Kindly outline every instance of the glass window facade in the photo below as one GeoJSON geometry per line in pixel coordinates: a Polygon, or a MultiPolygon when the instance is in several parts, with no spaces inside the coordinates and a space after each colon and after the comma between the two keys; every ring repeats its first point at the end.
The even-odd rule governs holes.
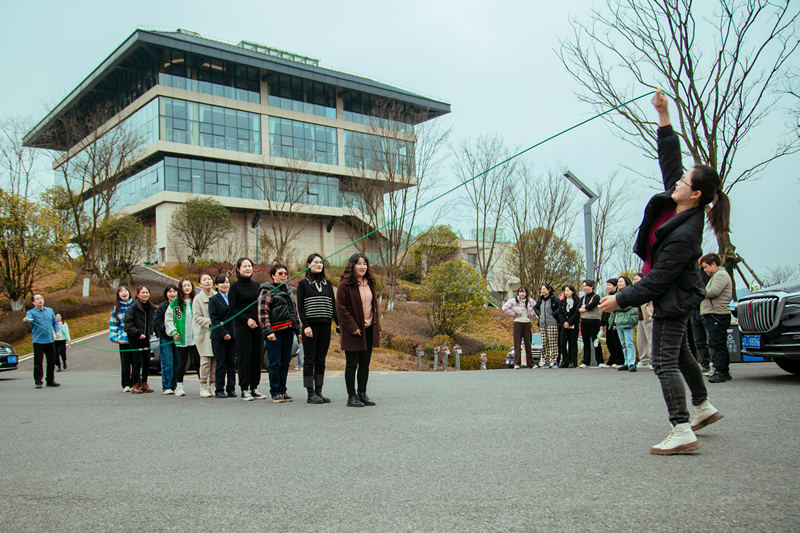
{"type": "Polygon", "coordinates": [[[154,99],[129,117],[124,123],[133,130],[137,132],[141,135],[142,141],[141,149],[159,140],[159,108],[158,99],[154,99]]]}
{"type": "Polygon", "coordinates": [[[200,93],[229,98],[252,103],[261,104],[260,92],[256,92],[238,88],[225,86],[207,81],[194,80],[167,74],[159,73],[159,84],[170,87],[187,90],[200,93]]]}
{"type": "Polygon", "coordinates": [[[116,212],[125,207],[136,203],[165,190],[164,171],[164,161],[159,161],[157,163],[119,183],[114,198],[112,206],[112,211],[116,212]]]}
{"type": "Polygon", "coordinates": [[[385,137],[354,132],[345,130],[345,163],[346,167],[382,172],[387,172],[390,165],[393,172],[404,175],[414,175],[414,143],[385,137]]]}
{"type": "Polygon", "coordinates": [[[336,106],[335,87],[327,84],[281,74],[271,74],[268,81],[269,89],[269,105],[275,107],[336,119],[336,106]]]}
{"type": "MultiPolygon", "coordinates": [[[[407,112],[404,121],[382,119],[377,119],[372,116],[375,109],[383,104],[386,105],[386,100],[379,97],[367,94],[355,92],[349,92],[342,95],[343,103],[343,118],[347,121],[368,125],[372,125],[409,133],[413,133],[413,126],[411,123],[411,117],[407,112]]],[[[400,107],[400,111],[406,108],[400,107]]]]}
{"type": "Polygon", "coordinates": [[[161,140],[199,146],[257,154],[261,153],[261,131],[260,115],[252,113],[169,98],[159,97],[161,140]]]}
{"type": "MultiPolygon", "coordinates": [[[[257,94],[260,102],[260,69],[176,50],[162,49],[161,56],[160,73],[173,76],[169,81],[180,84],[180,80],[203,82],[191,86],[199,88],[199,92],[212,91],[206,94],[217,94],[221,96],[226,96],[224,88],[229,88],[257,94]],[[223,87],[222,94],[213,91],[219,91],[219,87],[223,87]]],[[[226,93],[234,96],[227,96],[242,100],[237,96],[246,94],[235,91],[226,93]]],[[[248,93],[246,101],[252,101],[248,93]]]]}
{"type": "Polygon", "coordinates": [[[329,127],[270,116],[269,123],[270,156],[334,165],[338,165],[337,130],[329,127]]]}

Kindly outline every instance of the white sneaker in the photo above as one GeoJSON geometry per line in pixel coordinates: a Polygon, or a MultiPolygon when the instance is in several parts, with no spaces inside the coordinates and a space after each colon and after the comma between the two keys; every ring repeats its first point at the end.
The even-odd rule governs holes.
{"type": "Polygon", "coordinates": [[[546,364],[544,363],[540,363],[539,366],[541,368],[545,368],[546,366],[546,364]]]}
{"type": "Polygon", "coordinates": [[[241,399],[244,401],[253,401],[254,399],[249,390],[243,390],[241,395],[241,399]]]}
{"type": "Polygon", "coordinates": [[[598,368],[610,368],[612,367],[604,363],[602,363],[598,365],[598,368]]]}
{"type": "Polygon", "coordinates": [[[199,396],[203,398],[209,398],[213,396],[213,394],[208,390],[208,386],[205,384],[201,384],[200,389],[199,396]]]}
{"type": "Polygon", "coordinates": [[[179,383],[176,388],[175,391],[175,396],[186,396],[182,383],[179,383]]]}
{"type": "Polygon", "coordinates": [[[652,369],[652,367],[650,364],[646,364],[638,363],[637,366],[639,368],[643,368],[652,369]]]}
{"type": "Polygon", "coordinates": [[[675,426],[666,438],[660,443],[651,448],[651,454],[662,455],[674,455],[683,452],[688,452],[700,449],[700,444],[692,430],[689,423],[683,423],[675,426]]]}
{"type": "Polygon", "coordinates": [[[587,365],[586,364],[583,364],[579,365],[579,368],[587,368],[587,365]]]}
{"type": "Polygon", "coordinates": [[[707,400],[699,405],[694,407],[694,411],[691,423],[691,427],[692,431],[696,431],[723,418],[723,415],[707,400]]]}
{"type": "Polygon", "coordinates": [[[254,389],[250,391],[250,393],[253,399],[261,400],[266,399],[266,396],[262,395],[257,389],[254,389]]]}
{"type": "Polygon", "coordinates": [[[164,390],[163,393],[165,395],[169,395],[174,394],[174,392],[173,390],[168,388],[169,389],[164,390]]]}
{"type": "Polygon", "coordinates": [[[615,364],[610,365],[611,368],[618,368],[624,365],[615,364]]]}
{"type": "Polygon", "coordinates": [[[521,367],[518,365],[514,365],[514,369],[518,369],[521,367]]]}
{"type": "Polygon", "coordinates": [[[123,387],[123,392],[131,392],[131,388],[130,386],[127,386],[123,387]]]}

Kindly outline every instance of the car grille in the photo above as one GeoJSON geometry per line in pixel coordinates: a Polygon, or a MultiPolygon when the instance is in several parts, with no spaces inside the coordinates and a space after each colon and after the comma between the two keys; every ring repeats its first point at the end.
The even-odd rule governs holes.
{"type": "Polygon", "coordinates": [[[776,326],[778,321],[777,310],[779,298],[775,297],[763,297],[750,299],[737,303],[737,312],[740,329],[746,333],[755,332],[768,332],[776,326]]]}

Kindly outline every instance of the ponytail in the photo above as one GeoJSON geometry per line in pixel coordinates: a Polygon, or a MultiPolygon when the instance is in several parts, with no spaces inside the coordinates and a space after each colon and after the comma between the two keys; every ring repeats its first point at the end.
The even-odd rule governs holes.
{"type": "Polygon", "coordinates": [[[730,233],[729,219],[730,217],[730,202],[728,197],[725,192],[719,190],[714,200],[712,207],[707,212],[708,223],[717,237],[725,233],[730,233]]]}

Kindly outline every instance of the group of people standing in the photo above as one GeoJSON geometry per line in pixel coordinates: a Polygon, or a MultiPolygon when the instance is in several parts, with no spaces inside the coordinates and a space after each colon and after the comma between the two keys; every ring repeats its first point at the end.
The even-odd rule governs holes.
{"type": "Polygon", "coordinates": [[[236,281],[231,284],[228,276],[203,274],[199,278],[200,292],[187,277],[164,288],[164,302],[157,308],[149,301],[150,289],[144,285],[137,287],[134,298],[126,286],[118,287],[117,301],[110,318],[110,340],[119,345],[122,390],[136,394],[154,392],[148,383],[150,360],[150,336],[155,333],[159,339],[163,395],[185,396],[184,377],[190,361],[199,360],[199,395],[204,398],[236,398],[237,371],[241,400],[249,401],[268,398],[259,391],[263,356],[266,349],[268,361],[269,395],[273,403],[293,402],[286,386],[294,342],[304,346],[303,385],[308,393],[307,402],[313,404],[331,403],[330,398],[322,394],[326,358],[332,337],[332,325],[340,336],[346,360],[345,381],[348,397],[347,406],[359,407],[376,405],[366,394],[372,350],[380,344],[380,321],[375,281],[365,255],[353,254],[347,263],[336,293],[325,273],[323,258],[319,253],[308,256],[305,276],[295,288],[287,284],[289,268],[279,263],[273,264],[268,272],[270,280],[260,285],[252,279],[254,263],[248,258],[238,259],[236,266],[236,281]]]}

